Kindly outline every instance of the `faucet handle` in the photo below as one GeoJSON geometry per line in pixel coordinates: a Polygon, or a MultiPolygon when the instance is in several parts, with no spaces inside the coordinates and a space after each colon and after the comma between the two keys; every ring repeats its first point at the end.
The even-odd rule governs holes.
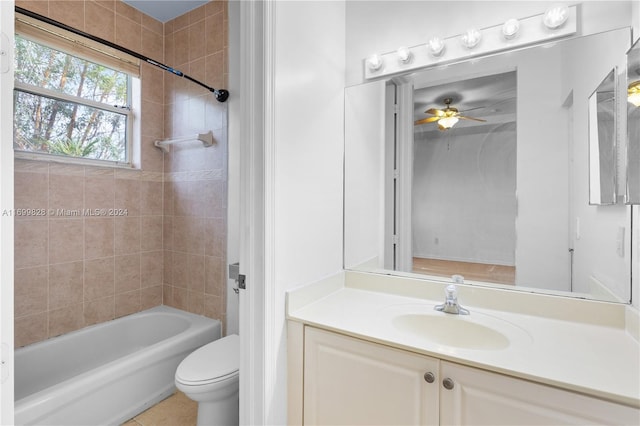
{"type": "Polygon", "coordinates": [[[452,284],[449,284],[445,289],[445,294],[447,299],[457,299],[457,289],[456,285],[452,284]]]}

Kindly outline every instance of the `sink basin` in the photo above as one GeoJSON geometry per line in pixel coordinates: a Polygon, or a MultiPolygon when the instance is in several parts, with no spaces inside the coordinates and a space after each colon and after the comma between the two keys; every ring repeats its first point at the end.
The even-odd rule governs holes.
{"type": "Polygon", "coordinates": [[[527,333],[510,323],[485,315],[473,314],[469,316],[455,315],[433,312],[435,313],[415,313],[398,315],[393,318],[392,323],[397,330],[433,343],[458,348],[478,350],[500,350],[509,347],[513,340],[522,338],[523,334],[528,337],[527,333]]]}

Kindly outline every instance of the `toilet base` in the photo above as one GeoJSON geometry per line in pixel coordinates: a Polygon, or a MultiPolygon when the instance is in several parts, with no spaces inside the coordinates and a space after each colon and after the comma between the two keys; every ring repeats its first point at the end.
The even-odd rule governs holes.
{"type": "Polygon", "coordinates": [[[198,403],[197,424],[199,426],[235,426],[239,425],[239,404],[238,393],[228,395],[228,396],[223,399],[214,401],[201,401],[198,403]]]}

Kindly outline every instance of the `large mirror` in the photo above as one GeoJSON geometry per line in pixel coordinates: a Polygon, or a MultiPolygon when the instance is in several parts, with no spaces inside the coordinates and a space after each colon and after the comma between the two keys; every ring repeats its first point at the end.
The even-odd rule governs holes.
{"type": "Polygon", "coordinates": [[[590,204],[597,205],[605,205],[616,204],[616,181],[617,163],[616,159],[617,147],[617,105],[616,101],[617,77],[616,68],[614,68],[606,76],[591,95],[588,100],[589,106],[589,174],[590,184],[589,188],[590,204]]]}
{"type": "Polygon", "coordinates": [[[437,280],[450,280],[452,275],[463,275],[466,283],[629,303],[631,290],[631,208],[614,198],[611,205],[594,206],[589,204],[589,98],[612,69],[626,70],[626,54],[631,40],[629,27],[434,68],[346,88],[345,98],[345,268],[437,280]],[[437,119],[453,107],[464,117],[452,123],[437,119]]]}
{"type": "Polygon", "coordinates": [[[627,112],[627,157],[626,194],[626,201],[630,204],[640,204],[640,41],[637,41],[627,54],[627,100],[626,104],[627,112]]]}

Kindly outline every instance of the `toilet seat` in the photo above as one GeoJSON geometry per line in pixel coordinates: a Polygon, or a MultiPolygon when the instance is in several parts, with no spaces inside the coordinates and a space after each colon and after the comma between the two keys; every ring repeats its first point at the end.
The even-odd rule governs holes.
{"type": "Polygon", "coordinates": [[[234,334],[217,340],[203,346],[186,357],[177,368],[175,376],[176,380],[182,384],[189,386],[204,386],[233,379],[238,377],[240,348],[239,340],[239,336],[234,334]]]}

